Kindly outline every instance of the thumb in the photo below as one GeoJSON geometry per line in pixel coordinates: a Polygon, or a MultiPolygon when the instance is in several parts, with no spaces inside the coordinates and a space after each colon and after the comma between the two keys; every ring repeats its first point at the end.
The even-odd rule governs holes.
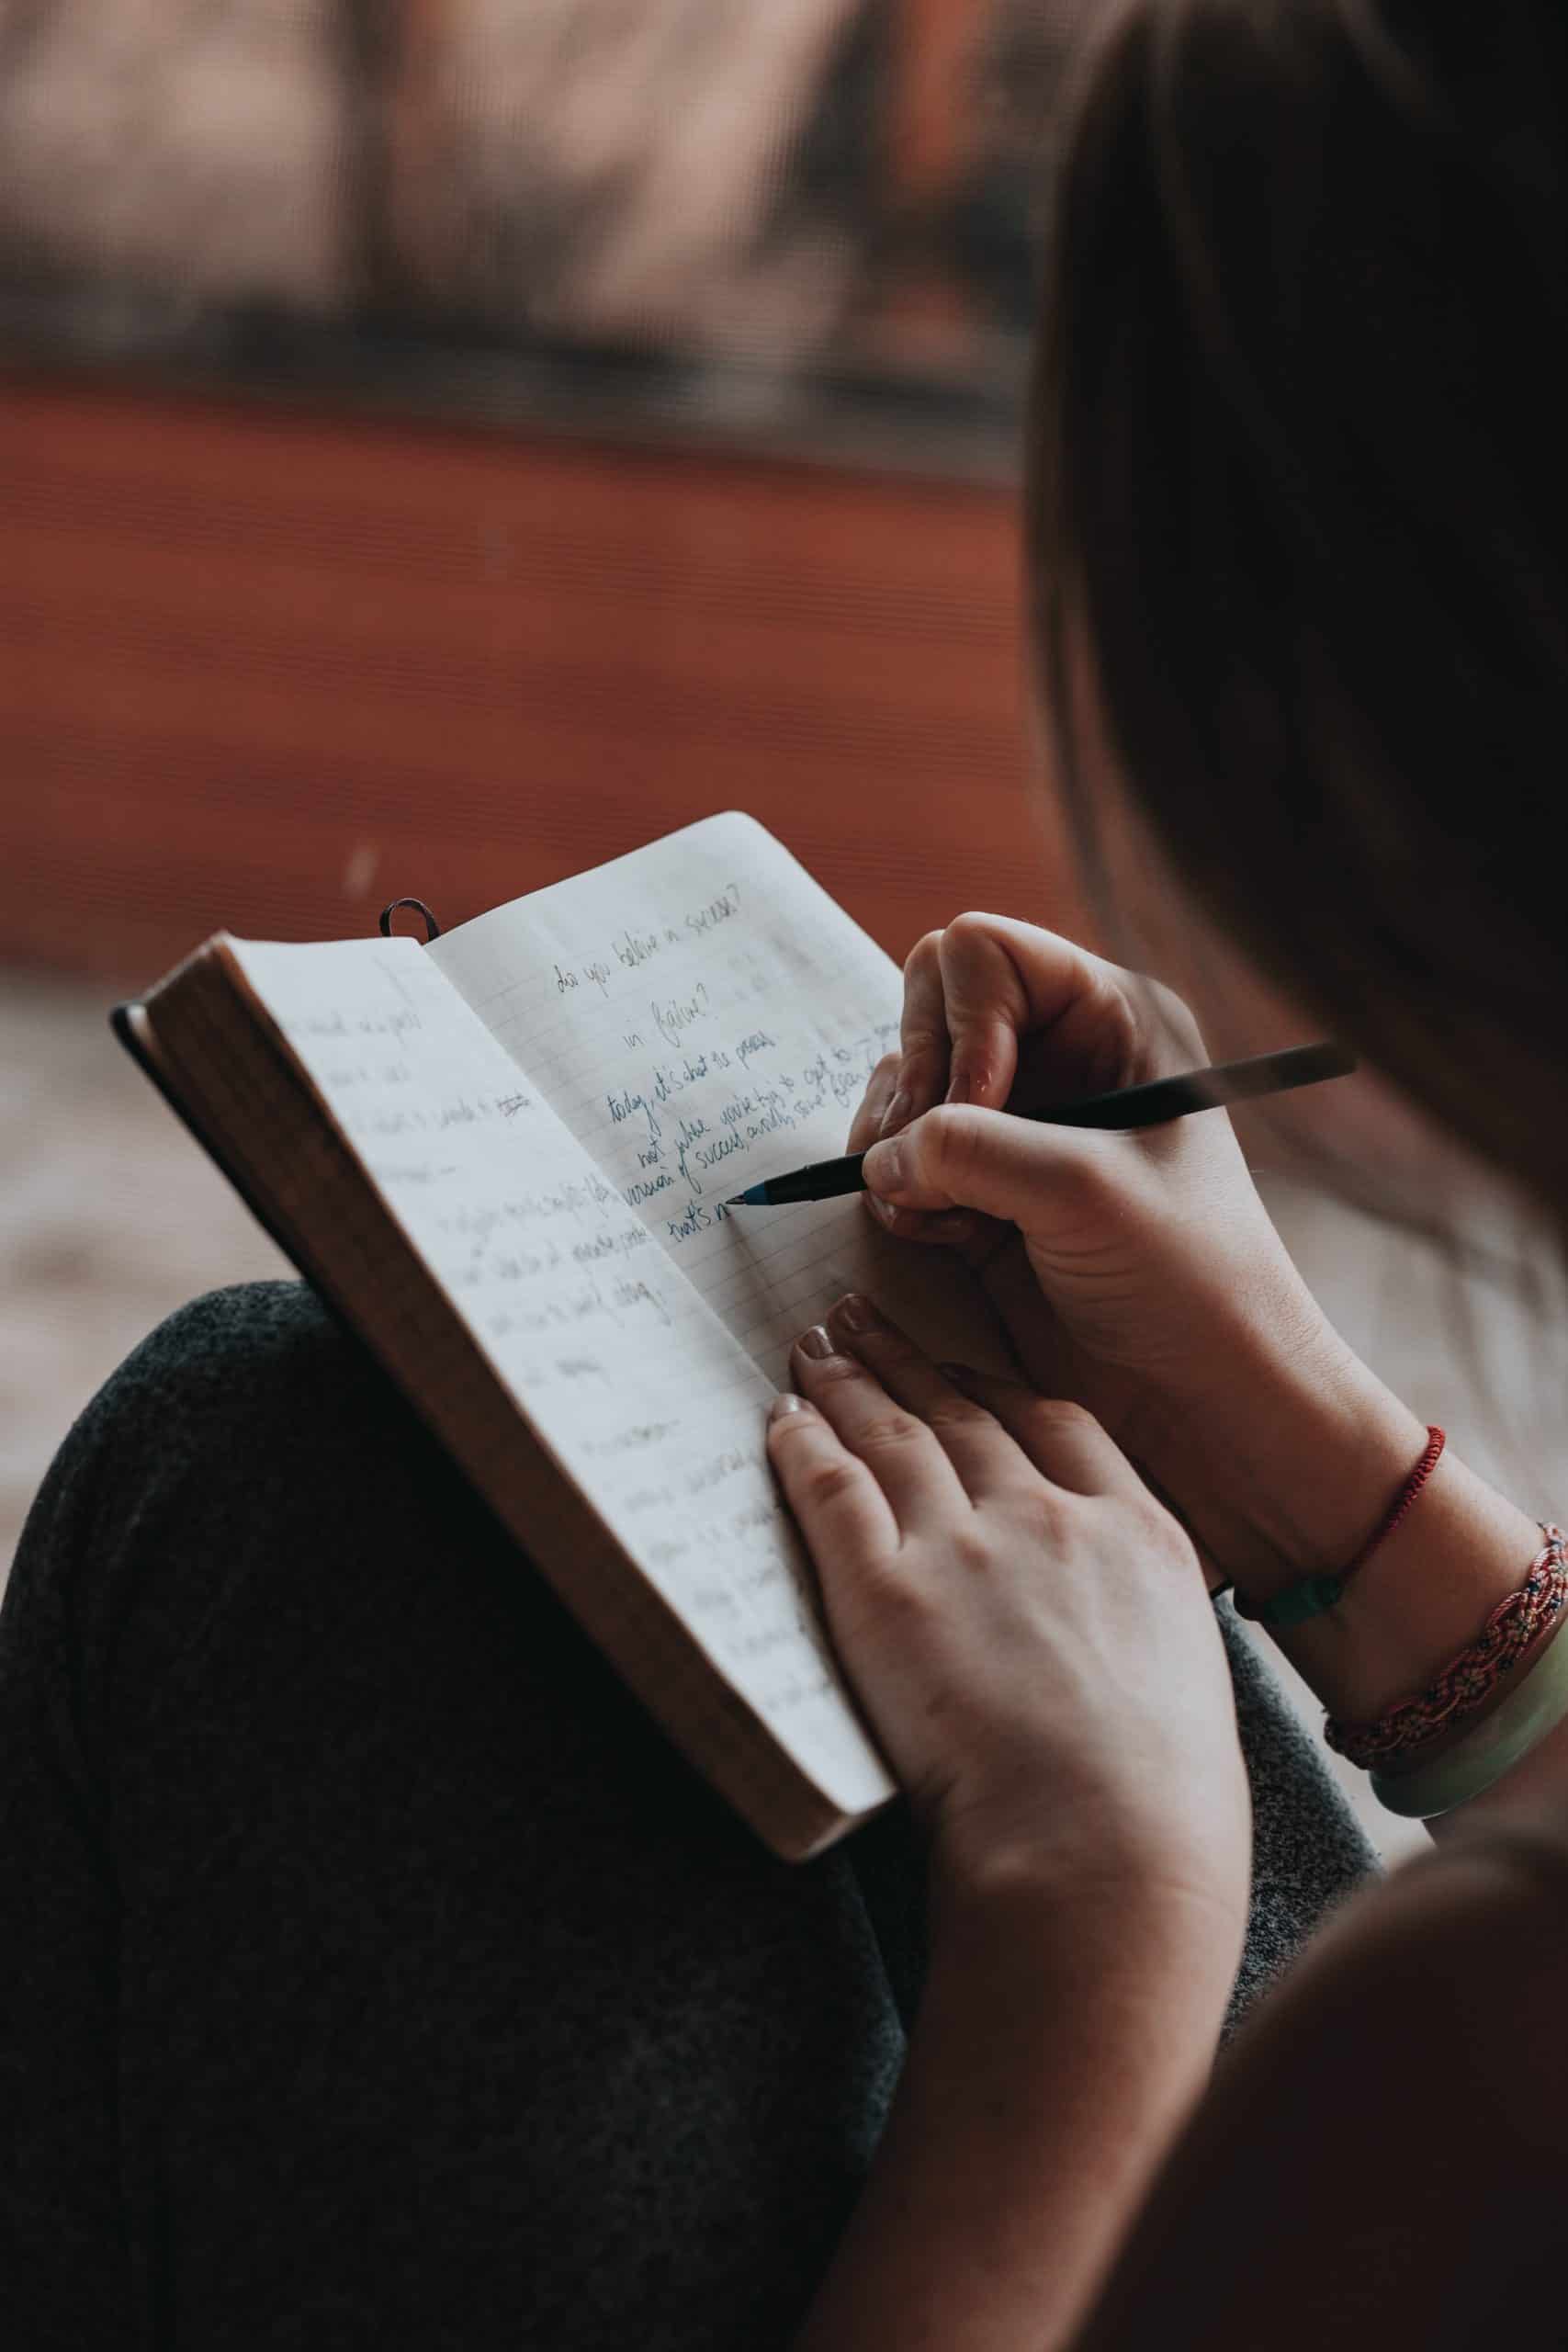
{"type": "Polygon", "coordinates": [[[874,1144],[864,1156],[863,1175],[868,1189],[897,1206],[930,1212],[963,1207],[1014,1224],[1027,1235],[1070,1206],[1077,1216],[1099,1202],[1110,1204],[1111,1171],[1104,1136],[1031,1122],[1020,1116],[971,1105],[941,1105],[928,1112],[898,1135],[874,1144]]]}

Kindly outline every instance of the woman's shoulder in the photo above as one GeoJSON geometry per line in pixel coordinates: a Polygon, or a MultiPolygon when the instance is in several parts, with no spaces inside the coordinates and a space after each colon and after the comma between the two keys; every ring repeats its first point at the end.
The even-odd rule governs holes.
{"type": "Polygon", "coordinates": [[[1529,1882],[1547,1902],[1568,1908],[1568,1815],[1540,1806],[1477,1822],[1463,1838],[1457,1838],[1443,1850],[1455,1858],[1469,1857],[1491,1863],[1529,1882]]]}
{"type": "MultiPolygon", "coordinates": [[[[1380,1883],[1349,1900],[1316,1940],[1316,1951],[1339,1997],[1380,2019],[1380,2029],[1415,2053],[1430,2047],[1432,2038],[1461,2041],[1474,2051],[1492,2042],[1494,2025],[1512,2033],[1537,1998],[1554,2004],[1568,1978],[1568,1821],[1546,1807],[1506,1809],[1454,1826],[1429,1851],[1402,1863],[1380,1883]]],[[[1568,2087],[1565,2084],[1564,2124],[1568,2129],[1568,2087]]],[[[1568,2037],[1561,2040],[1568,2068],[1568,2037]]]]}
{"type": "MultiPolygon", "coordinates": [[[[1432,1851],[1401,1866],[1380,1890],[1376,1919],[1365,1914],[1370,1945],[1381,1945],[1419,2021],[1451,2031],[1480,2031],[1482,2018],[1508,2019],[1508,2032],[1517,2033],[1522,2018],[1548,2013],[1533,2006],[1540,2000],[1553,2007],[1568,1980],[1568,1818],[1552,1807],[1536,1804],[1499,1811],[1456,1826],[1432,1851]]],[[[1561,2061],[1554,2052],[1550,2065],[1568,2076],[1567,2043],[1561,2061]]],[[[1540,2037],[1528,2030],[1525,2045],[1540,2057],[1540,2037]]]]}
{"type": "Polygon", "coordinates": [[[1532,2164],[1568,2165],[1568,2040],[1551,2025],[1568,1976],[1568,1833],[1552,1815],[1506,1811],[1456,1827],[1430,1849],[1347,1900],[1261,2006],[1260,2030],[1275,2001],[1280,2069],[1301,2068],[1300,2097],[1334,2113],[1359,2114],[1373,2136],[1445,2131],[1443,2119],[1484,2134],[1511,2190],[1527,2191],[1532,2164]]]}
{"type": "Polygon", "coordinates": [[[1538,1797],[1494,1811],[1478,1812],[1474,1816],[1457,1820],[1449,1834],[1428,1853],[1404,1866],[1391,1884],[1487,1873],[1515,1880],[1526,1900],[1531,1894],[1553,1907],[1561,1905],[1568,1917],[1568,1806],[1548,1803],[1538,1797]]]}

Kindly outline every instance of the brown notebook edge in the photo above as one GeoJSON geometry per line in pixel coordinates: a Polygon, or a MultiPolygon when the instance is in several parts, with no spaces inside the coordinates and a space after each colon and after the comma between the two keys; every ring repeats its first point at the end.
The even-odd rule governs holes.
{"type": "Polygon", "coordinates": [[[382,1365],[505,1529],[680,1751],[782,1860],[805,1860],[824,1850],[882,1808],[847,1815],[823,1792],[700,1648],[675,1611],[623,1549],[580,1487],[554,1460],[432,1276],[399,1242],[382,1199],[344,1145],[337,1149],[338,1130],[218,933],[142,998],[115,1005],[108,1015],[113,1033],[285,1256],[295,1265],[341,1326],[382,1365]],[[329,1260],[313,1248],[197,1109],[197,1095],[212,1093],[191,1063],[204,1058],[174,1007],[201,998],[210,1023],[215,984],[225,1011],[239,1010],[274,1075],[331,1151],[342,1185],[358,1193],[368,1229],[380,1229],[389,1263],[422,1294],[425,1332],[415,1339],[407,1313],[389,1328],[329,1260]],[[461,1372],[429,1378],[434,1329],[461,1363],[461,1372]],[[165,1030],[186,1028],[185,1046],[158,1032],[161,1004],[165,1030]]]}

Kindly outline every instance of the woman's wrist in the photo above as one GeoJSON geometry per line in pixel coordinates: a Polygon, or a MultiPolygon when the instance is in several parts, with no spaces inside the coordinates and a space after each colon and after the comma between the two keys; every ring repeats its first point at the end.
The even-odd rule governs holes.
{"type": "Polygon", "coordinates": [[[1370,1721],[1426,1688],[1449,1661],[1473,1643],[1497,1604],[1518,1589],[1540,1544],[1538,1522],[1493,1489],[1450,1451],[1445,1453],[1414,1508],[1359,1568],[1333,1609],[1278,1636],[1286,1654],[1335,1715],[1352,1721],[1370,1721]]]}
{"type": "Polygon", "coordinates": [[[1250,1884],[1245,1823],[1237,1829],[1234,1857],[1210,1824],[1184,1838],[1151,1820],[1145,1828],[1098,1826],[1022,1843],[934,1838],[928,1869],[930,1941],[956,1965],[987,1966],[998,1952],[1019,1954],[1037,1980],[1049,1957],[1066,1942],[1075,1966],[1087,1962],[1092,1973],[1142,1950],[1180,1954],[1184,1981],[1201,2001],[1207,1986],[1222,2014],[1245,1941],[1250,1884]]]}
{"type": "MultiPolygon", "coordinates": [[[[1427,1442],[1426,1427],[1320,1318],[1283,1346],[1243,1334],[1228,1363],[1234,1404],[1228,1413],[1207,1403],[1201,1429],[1188,1411],[1172,1419],[1172,1440],[1185,1419],[1179,1487],[1156,1460],[1150,1466],[1187,1517],[1198,1539],[1251,1600],[1267,1600],[1307,1576],[1338,1573],[1356,1557],[1416,1464],[1427,1442]]],[[[1472,1639],[1496,1602],[1517,1587],[1540,1540],[1536,1521],[1482,1481],[1450,1449],[1445,1452],[1415,1506],[1357,1571],[1336,1607],[1274,1637],[1333,1714],[1355,1720],[1372,1718],[1414,1691],[1472,1639]]]]}
{"type": "Polygon", "coordinates": [[[1266,1600],[1309,1575],[1335,1573],[1352,1558],[1426,1442],[1426,1427],[1348,1348],[1304,1291],[1260,1305],[1243,1299],[1233,1327],[1207,1333],[1201,1363],[1190,1359],[1178,1367],[1171,1393],[1145,1408],[1132,1449],[1182,1514],[1198,1542],[1250,1598],[1266,1600]]]}
{"type": "Polygon", "coordinates": [[[1209,2083],[1235,1960],[1225,1973],[1194,1962],[1187,1930],[1162,1909],[1149,1915],[1131,1887],[1132,1910],[1060,1881],[1034,1886],[1010,1873],[993,1904],[970,1898],[946,1907],[933,1942],[912,2040],[870,2179],[796,2342],[797,2352],[838,2352],[872,2344],[1066,2344],[1073,2339],[1164,2157],[1209,2083]]]}

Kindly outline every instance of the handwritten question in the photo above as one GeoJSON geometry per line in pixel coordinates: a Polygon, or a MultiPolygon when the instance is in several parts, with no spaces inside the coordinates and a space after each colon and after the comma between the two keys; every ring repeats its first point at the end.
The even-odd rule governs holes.
{"type": "Polygon", "coordinates": [[[716,897],[673,921],[643,929],[627,927],[616,935],[604,952],[571,967],[557,962],[553,970],[558,995],[564,995],[582,986],[596,987],[605,996],[618,969],[635,971],[673,948],[687,948],[739,914],[740,886],[730,880],[716,897]]]}

